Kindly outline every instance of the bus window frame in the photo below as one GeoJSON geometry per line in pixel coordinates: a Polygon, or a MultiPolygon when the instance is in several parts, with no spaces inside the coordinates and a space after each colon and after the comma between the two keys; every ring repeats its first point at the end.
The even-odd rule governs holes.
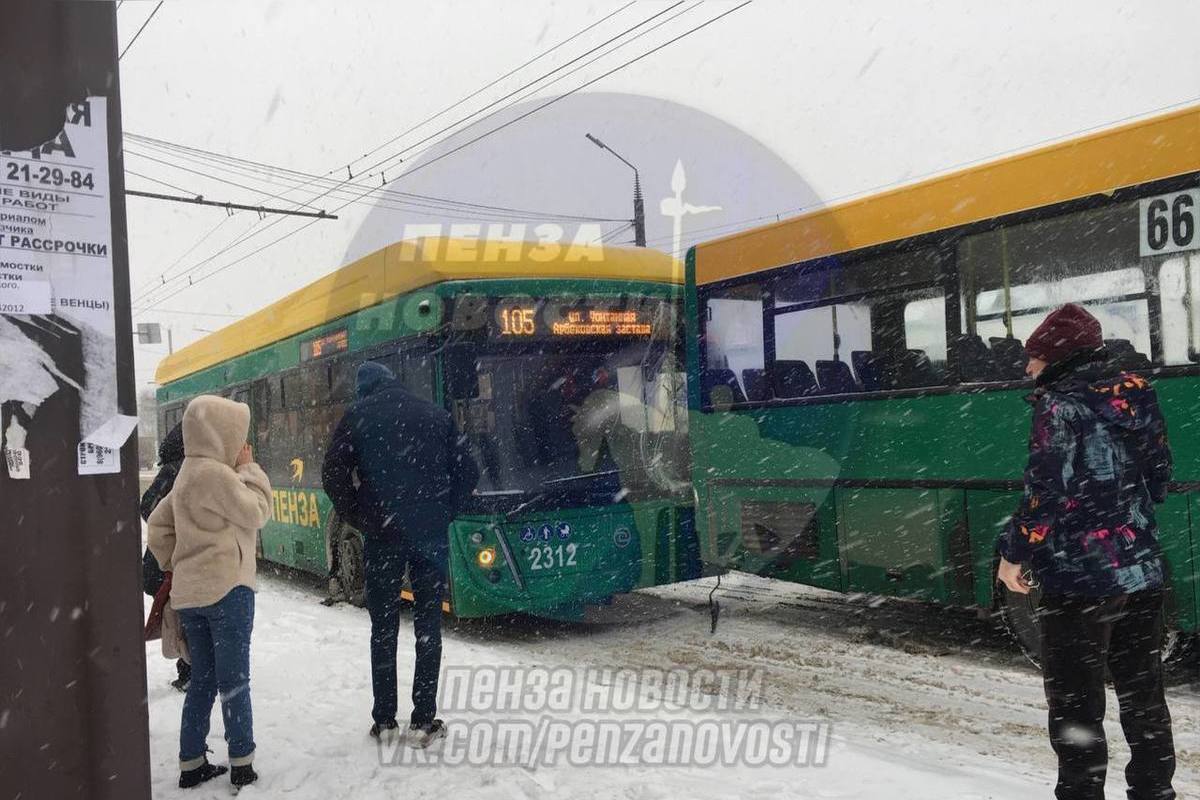
{"type": "MultiPolygon", "coordinates": [[[[960,239],[969,236],[1184,190],[1200,186],[1200,171],[1156,181],[1118,188],[1108,194],[1088,196],[995,217],[973,223],[840,253],[765,269],[695,287],[697,316],[697,358],[693,378],[699,380],[707,366],[707,304],[713,294],[750,282],[764,285],[763,321],[765,370],[771,370],[775,362],[773,289],[775,282],[797,269],[813,268],[838,260],[875,258],[906,249],[932,248],[942,257],[942,286],[946,305],[947,371],[949,383],[927,387],[881,390],[740,402],[719,408],[729,411],[891,399],[936,395],[974,394],[1032,388],[1033,380],[1009,381],[963,382],[952,343],[962,332],[961,311],[961,278],[955,251],[960,239]]],[[[1162,307],[1157,274],[1163,257],[1143,257],[1139,262],[1146,276],[1146,292],[1152,368],[1143,372],[1147,378],[1200,375],[1200,364],[1162,365],[1163,350],[1162,307]]],[[[699,409],[703,414],[719,410],[701,396],[699,409]]],[[[809,305],[792,303],[787,308],[809,305]]],[[[814,300],[813,307],[825,304],[814,300]]]]}
{"type": "Polygon", "coordinates": [[[433,392],[432,403],[440,404],[444,393],[440,381],[441,371],[439,367],[442,348],[437,345],[438,335],[419,334],[395,339],[357,350],[339,353],[325,360],[329,370],[330,390],[330,400],[335,403],[341,401],[347,404],[352,403],[356,399],[352,391],[348,397],[338,399],[333,393],[334,383],[333,369],[347,364],[358,365],[372,361],[377,361],[394,355],[401,359],[414,354],[424,355],[429,359],[433,392]]]}

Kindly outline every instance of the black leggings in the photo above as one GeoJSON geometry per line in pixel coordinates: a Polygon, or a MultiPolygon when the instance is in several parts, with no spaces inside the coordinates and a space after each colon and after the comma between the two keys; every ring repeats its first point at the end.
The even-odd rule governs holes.
{"type": "Polygon", "coordinates": [[[1163,626],[1163,593],[1159,589],[1106,598],[1048,595],[1042,600],[1043,664],[1051,743],[1059,759],[1059,775],[1055,794],[1058,800],[1102,800],[1108,757],[1103,724],[1106,703],[1105,684],[1106,665],[1113,681],[1120,706],[1120,721],[1132,754],[1126,772],[1130,800],[1171,800],[1176,796],[1171,786],[1175,763],[1170,714],[1165,701],[1161,657],[1163,626]]]}

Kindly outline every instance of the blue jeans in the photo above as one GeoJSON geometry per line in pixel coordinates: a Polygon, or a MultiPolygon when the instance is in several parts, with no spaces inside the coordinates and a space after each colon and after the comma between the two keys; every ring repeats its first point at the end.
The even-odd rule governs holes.
{"type": "Polygon", "coordinates": [[[230,763],[234,766],[252,763],[255,750],[252,728],[252,713],[249,683],[250,663],[250,644],[255,604],[254,592],[246,586],[237,586],[214,605],[179,610],[179,614],[191,657],[192,671],[183,706],[180,740],[181,769],[191,769],[203,763],[213,704],[219,690],[230,763]]]}
{"type": "Polygon", "coordinates": [[[435,718],[441,655],[442,596],[446,580],[438,566],[411,551],[401,543],[368,534],[364,538],[365,597],[371,621],[371,657],[374,704],[372,715],[376,723],[395,719],[398,705],[397,670],[396,666],[400,612],[400,592],[406,566],[414,597],[413,618],[416,657],[412,693],[413,709],[410,720],[414,724],[426,724],[435,718]]]}

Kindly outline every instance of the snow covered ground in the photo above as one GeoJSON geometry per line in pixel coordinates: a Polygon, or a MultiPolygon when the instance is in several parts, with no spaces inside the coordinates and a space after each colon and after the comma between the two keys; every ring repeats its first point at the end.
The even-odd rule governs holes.
{"type": "MultiPolygon", "coordinates": [[[[1052,796],[1053,759],[1046,740],[1040,678],[988,628],[965,615],[894,602],[875,607],[870,602],[745,576],[726,576],[719,591],[723,612],[716,635],[710,635],[706,602],[712,579],[625,596],[584,624],[552,623],[520,617],[450,624],[444,638],[443,666],[669,669],[761,670],[750,710],[711,710],[691,704],[661,707],[645,717],[683,724],[757,720],[778,723],[827,722],[833,734],[824,765],[732,766],[571,766],[565,754],[537,766],[386,763],[366,731],[370,724],[369,621],[364,609],[320,606],[320,592],[301,581],[261,574],[252,660],[258,783],[242,796],[309,799],[421,797],[548,798],[866,798],[1024,798],[1052,796]]],[[[155,797],[223,798],[231,794],[227,781],[184,792],[176,787],[180,694],[167,685],[175,668],[148,644],[150,734],[155,797]]],[[[1180,758],[1176,787],[1182,796],[1200,796],[1200,697],[1182,683],[1169,690],[1180,758]]],[[[1109,798],[1123,798],[1122,767],[1126,756],[1111,697],[1109,798]]],[[[581,726],[598,717],[622,722],[631,716],[615,709],[600,714],[576,708],[534,715],[581,726]]],[[[400,661],[401,712],[404,716],[411,673],[411,629],[402,622],[400,661]]],[[[467,709],[443,714],[449,723],[468,726],[514,715],[467,709]]],[[[219,714],[213,713],[213,761],[226,761],[219,714]]]]}

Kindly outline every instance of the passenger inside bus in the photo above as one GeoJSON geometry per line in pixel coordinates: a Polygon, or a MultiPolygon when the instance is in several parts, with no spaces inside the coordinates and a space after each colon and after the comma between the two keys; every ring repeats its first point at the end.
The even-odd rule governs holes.
{"type": "Polygon", "coordinates": [[[673,360],[660,353],[648,362],[644,343],[612,352],[499,354],[479,358],[480,392],[465,404],[464,425],[475,447],[483,476],[480,491],[497,493],[534,492],[565,488],[614,493],[652,491],[685,479],[687,470],[682,381],[673,360]]]}

